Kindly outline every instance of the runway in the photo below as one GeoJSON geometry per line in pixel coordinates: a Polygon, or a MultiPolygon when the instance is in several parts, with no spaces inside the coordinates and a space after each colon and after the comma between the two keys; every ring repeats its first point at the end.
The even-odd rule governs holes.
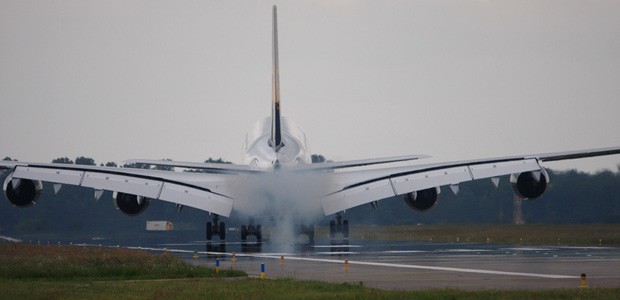
{"type": "Polygon", "coordinates": [[[402,242],[358,242],[352,241],[348,244],[319,244],[312,246],[293,246],[282,251],[283,245],[230,243],[216,244],[197,241],[190,243],[161,244],[154,248],[136,247],[154,251],[165,249],[194,263],[215,266],[215,261],[219,259],[221,268],[242,270],[253,276],[260,276],[260,264],[265,263],[265,274],[267,278],[287,278],[317,280],[339,283],[345,282],[383,289],[396,290],[411,290],[441,288],[449,288],[470,290],[489,289],[530,289],[579,288],[581,283],[580,274],[585,273],[587,277],[587,285],[591,287],[620,287],[620,248],[606,247],[530,246],[491,244],[402,242]],[[198,261],[192,258],[195,252],[199,255],[198,261]],[[236,260],[231,259],[234,251],[236,260]],[[344,263],[348,259],[348,268],[344,263]]]}

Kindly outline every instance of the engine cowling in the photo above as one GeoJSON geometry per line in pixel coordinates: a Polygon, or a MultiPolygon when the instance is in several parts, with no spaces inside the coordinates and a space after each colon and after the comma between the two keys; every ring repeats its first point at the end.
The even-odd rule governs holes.
{"type": "Polygon", "coordinates": [[[115,192],[113,196],[113,200],[116,208],[125,214],[131,216],[136,216],[144,212],[151,202],[148,198],[126,193],[115,192]]]}
{"type": "Polygon", "coordinates": [[[510,176],[510,180],[512,188],[516,195],[522,198],[531,199],[535,199],[541,196],[545,191],[549,182],[549,178],[547,174],[544,170],[538,171],[526,172],[518,174],[513,174],[510,176]]]}
{"type": "Polygon", "coordinates": [[[413,192],[405,195],[404,198],[405,203],[411,208],[418,211],[425,211],[433,207],[436,203],[439,197],[441,191],[439,187],[435,187],[427,189],[413,192]]]}
{"type": "Polygon", "coordinates": [[[13,179],[11,174],[5,180],[3,187],[5,194],[7,198],[14,206],[22,208],[31,206],[36,203],[40,195],[43,188],[42,182],[37,180],[21,179],[13,179]]]}

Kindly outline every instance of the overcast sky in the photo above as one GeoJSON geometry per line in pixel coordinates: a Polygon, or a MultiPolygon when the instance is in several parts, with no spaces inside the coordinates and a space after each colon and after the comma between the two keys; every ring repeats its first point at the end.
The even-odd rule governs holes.
{"type": "MultiPolygon", "coordinates": [[[[243,136],[256,121],[270,115],[271,79],[271,5],[278,4],[282,105],[283,114],[297,123],[306,134],[310,150],[337,161],[411,154],[429,154],[439,161],[573,150],[620,145],[620,1],[263,1],[64,1],[0,0],[0,154],[24,161],[48,162],[57,157],[86,155],[101,163],[136,158],[201,161],[214,156],[241,163],[243,136]]],[[[547,164],[553,168],[591,171],[606,168],[616,171],[620,156],[547,164]]]]}

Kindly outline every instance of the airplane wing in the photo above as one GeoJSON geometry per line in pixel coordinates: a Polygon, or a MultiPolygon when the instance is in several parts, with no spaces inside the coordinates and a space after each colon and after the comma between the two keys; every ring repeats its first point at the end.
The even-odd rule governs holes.
{"type": "Polygon", "coordinates": [[[14,169],[5,182],[4,191],[9,183],[18,185],[20,179],[36,180],[62,184],[90,187],[98,191],[106,190],[135,195],[152,199],[157,199],[196,208],[226,217],[230,215],[233,205],[233,199],[228,194],[225,183],[226,177],[233,175],[162,171],[158,170],[125,168],[91,166],[67,164],[50,164],[9,161],[0,161],[0,169],[14,169]]]}
{"type": "Polygon", "coordinates": [[[332,174],[336,188],[321,199],[325,215],[331,215],[354,207],[390,197],[412,193],[448,185],[456,192],[458,191],[458,183],[492,177],[494,185],[499,183],[499,176],[531,172],[538,181],[542,175],[548,183],[549,177],[540,163],[547,161],[554,161],[608,155],[620,154],[620,147],[578,151],[538,154],[488,159],[461,161],[400,167],[382,168],[367,170],[342,170],[332,174]]]}

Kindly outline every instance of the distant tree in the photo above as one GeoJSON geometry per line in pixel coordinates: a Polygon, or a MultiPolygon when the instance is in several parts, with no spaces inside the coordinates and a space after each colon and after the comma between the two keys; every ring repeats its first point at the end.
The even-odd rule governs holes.
{"type": "Polygon", "coordinates": [[[146,164],[142,163],[128,163],[130,164],[125,164],[121,167],[125,168],[129,168],[144,169],[150,169],[150,166],[146,164]]]}
{"type": "MultiPolygon", "coordinates": [[[[156,165],[155,168],[156,170],[173,171],[174,171],[174,167],[170,166],[156,165]]],[[[162,161],[172,161],[172,159],[162,159],[162,161]]]]}
{"type": "Polygon", "coordinates": [[[118,165],[114,162],[108,162],[104,165],[107,167],[118,167],[118,165]]]}
{"type": "Polygon", "coordinates": [[[81,156],[76,158],[75,163],[77,165],[96,165],[96,164],[94,160],[95,159],[84,157],[85,156],[81,156]]]}
{"type": "MultiPolygon", "coordinates": [[[[149,169],[161,170],[170,171],[174,171],[174,167],[168,166],[160,166],[156,165],[154,166],[150,164],[140,163],[128,163],[130,164],[125,164],[121,167],[126,168],[149,169]]],[[[173,161],[170,159],[162,159],[162,161],[173,161]]],[[[116,166],[116,164],[113,165],[116,166]]]]}
{"type": "Polygon", "coordinates": [[[323,155],[317,154],[312,154],[311,157],[311,162],[314,163],[322,163],[327,161],[327,160],[323,155]]]}
{"type": "MultiPolygon", "coordinates": [[[[3,161],[16,161],[18,160],[14,160],[7,156],[7,157],[4,158],[3,161]]],[[[620,169],[620,164],[619,167],[620,169]]]]}
{"type": "Polygon", "coordinates": [[[206,160],[205,159],[205,163],[213,163],[228,164],[232,164],[232,162],[223,160],[221,157],[216,160],[210,157],[206,160]]]}
{"type": "Polygon", "coordinates": [[[52,160],[52,163],[67,164],[73,164],[74,162],[68,158],[66,157],[60,157],[62,158],[57,158],[52,160]]]}
{"type": "MultiPolygon", "coordinates": [[[[232,164],[232,162],[223,160],[221,157],[217,159],[214,159],[210,157],[208,159],[204,161],[204,163],[208,163],[227,164],[232,164]]],[[[204,170],[200,169],[188,169],[184,171],[186,172],[201,173],[205,172],[204,170]]]]}

